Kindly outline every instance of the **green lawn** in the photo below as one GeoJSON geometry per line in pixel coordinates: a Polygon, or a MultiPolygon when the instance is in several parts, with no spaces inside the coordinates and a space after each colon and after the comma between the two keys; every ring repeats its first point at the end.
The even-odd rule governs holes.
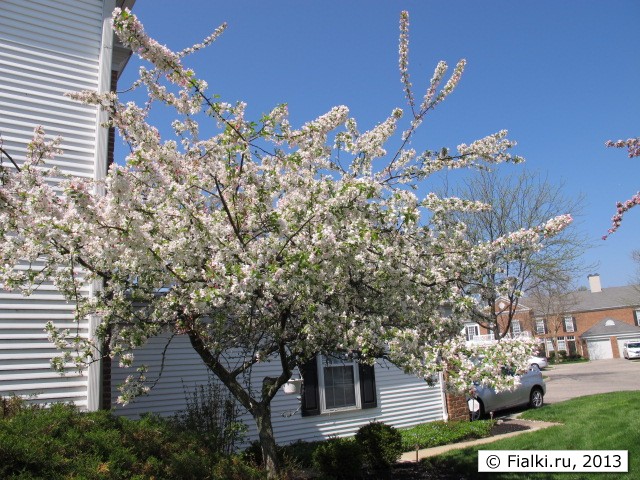
{"type": "Polygon", "coordinates": [[[640,454],[638,450],[640,443],[640,391],[602,394],[579,398],[557,404],[545,406],[538,410],[529,410],[522,415],[523,419],[558,422],[562,425],[520,435],[473,448],[452,451],[444,455],[424,460],[423,464],[425,468],[454,473],[463,478],[537,479],[553,479],[564,480],[600,478],[607,479],[640,479],[640,454]],[[629,472],[625,474],[550,473],[530,474],[519,473],[481,474],[477,473],[477,453],[480,449],[489,450],[629,450],[629,472]]]}
{"type": "Polygon", "coordinates": [[[453,421],[449,422],[441,421],[436,421],[427,423],[404,429],[399,429],[403,442],[403,447],[405,451],[410,451],[416,448],[427,448],[469,440],[488,437],[495,421],[491,420],[481,420],[476,422],[462,421],[453,421]]]}

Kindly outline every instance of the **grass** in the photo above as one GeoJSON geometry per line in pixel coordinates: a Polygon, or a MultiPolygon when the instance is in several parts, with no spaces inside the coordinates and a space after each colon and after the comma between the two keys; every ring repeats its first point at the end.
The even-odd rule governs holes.
{"type": "Polygon", "coordinates": [[[400,430],[402,436],[404,451],[410,451],[419,448],[427,448],[454,443],[462,441],[486,437],[490,435],[490,432],[495,422],[491,420],[483,420],[472,422],[464,421],[452,422],[436,421],[409,428],[400,430]]]}
{"type": "Polygon", "coordinates": [[[637,451],[637,447],[640,443],[640,414],[637,407],[640,402],[640,391],[601,394],[583,397],[525,412],[522,419],[537,420],[562,423],[562,425],[524,434],[476,447],[452,451],[444,455],[424,460],[422,464],[425,468],[451,472],[458,478],[494,478],[511,480],[542,479],[572,480],[597,478],[610,479],[636,479],[640,477],[640,455],[637,451]],[[547,473],[527,474],[523,473],[481,474],[477,472],[477,453],[479,449],[486,450],[629,450],[629,473],[547,473]]]}

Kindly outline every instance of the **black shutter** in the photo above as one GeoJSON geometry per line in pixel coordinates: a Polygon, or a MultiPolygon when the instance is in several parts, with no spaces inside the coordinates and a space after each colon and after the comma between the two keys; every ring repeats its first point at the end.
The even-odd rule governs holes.
{"type": "Polygon", "coordinates": [[[562,326],[563,332],[567,332],[566,325],[566,317],[563,317],[562,320],[562,326]]]}
{"type": "Polygon", "coordinates": [[[302,400],[302,405],[301,412],[302,416],[320,415],[320,405],[317,368],[317,359],[315,356],[314,358],[300,367],[303,378],[302,400]]]}
{"type": "Polygon", "coordinates": [[[377,399],[374,366],[359,364],[359,369],[361,401],[361,407],[364,409],[377,407],[377,399]]]}
{"type": "Polygon", "coordinates": [[[548,321],[549,320],[545,319],[543,321],[543,334],[547,334],[549,332],[548,325],[548,321]]]}
{"type": "Polygon", "coordinates": [[[577,333],[577,321],[576,317],[572,317],[573,329],[574,334],[576,331],[577,333]]]}

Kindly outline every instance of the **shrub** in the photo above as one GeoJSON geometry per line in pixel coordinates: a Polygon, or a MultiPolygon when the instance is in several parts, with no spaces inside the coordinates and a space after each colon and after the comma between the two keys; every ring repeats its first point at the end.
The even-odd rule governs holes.
{"type": "Polygon", "coordinates": [[[13,417],[20,412],[27,409],[33,409],[31,410],[42,408],[39,404],[28,404],[24,398],[14,395],[7,397],[0,397],[0,419],[13,417]]]}
{"type": "MultiPolygon", "coordinates": [[[[74,406],[58,404],[46,409],[24,409],[8,419],[0,420],[0,478],[6,479],[29,478],[56,478],[119,479],[143,478],[168,479],[204,479],[221,478],[215,473],[221,458],[202,438],[189,432],[179,431],[168,421],[151,415],[137,421],[115,416],[106,411],[92,412],[79,412],[74,406]]],[[[234,472],[234,476],[227,478],[260,478],[254,475],[242,477],[234,472]]]]}
{"type": "Polygon", "coordinates": [[[172,420],[179,429],[189,431],[201,437],[209,446],[213,450],[222,454],[230,454],[234,452],[245,437],[247,426],[239,420],[240,414],[240,407],[229,391],[218,383],[209,378],[207,385],[199,385],[190,394],[185,387],[186,406],[185,410],[176,414],[172,420]]]}
{"type": "Polygon", "coordinates": [[[213,478],[217,479],[234,480],[262,480],[267,478],[266,471],[257,467],[255,464],[247,463],[243,457],[239,455],[235,455],[231,456],[223,457],[216,465],[213,472],[213,478]]]}
{"type": "Polygon", "coordinates": [[[375,470],[385,470],[390,468],[400,457],[403,452],[402,437],[399,431],[394,427],[378,422],[373,422],[360,428],[356,434],[355,438],[357,443],[361,446],[366,464],[371,468],[375,470]]]}
{"type": "Polygon", "coordinates": [[[318,441],[312,442],[307,442],[300,440],[283,447],[284,455],[287,458],[293,463],[295,463],[302,467],[307,468],[312,467],[313,463],[313,453],[323,442],[318,441]]]}
{"type": "Polygon", "coordinates": [[[332,438],[318,445],[313,453],[312,458],[313,466],[327,477],[339,480],[360,478],[362,474],[362,451],[359,444],[350,439],[336,438],[332,438]]]}

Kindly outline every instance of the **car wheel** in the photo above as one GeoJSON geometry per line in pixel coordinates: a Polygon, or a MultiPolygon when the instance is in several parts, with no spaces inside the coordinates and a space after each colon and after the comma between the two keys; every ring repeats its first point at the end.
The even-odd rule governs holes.
{"type": "Polygon", "coordinates": [[[476,421],[481,419],[484,415],[484,407],[482,401],[478,399],[474,399],[478,402],[479,408],[476,410],[470,410],[469,413],[470,417],[470,421],[476,421]]]}
{"type": "Polygon", "coordinates": [[[538,364],[536,363],[532,363],[530,366],[530,367],[535,369],[540,370],[540,368],[538,364]]]}
{"type": "Polygon", "coordinates": [[[534,388],[531,392],[529,406],[533,408],[540,408],[543,404],[543,394],[542,390],[538,388],[534,388]]]}

